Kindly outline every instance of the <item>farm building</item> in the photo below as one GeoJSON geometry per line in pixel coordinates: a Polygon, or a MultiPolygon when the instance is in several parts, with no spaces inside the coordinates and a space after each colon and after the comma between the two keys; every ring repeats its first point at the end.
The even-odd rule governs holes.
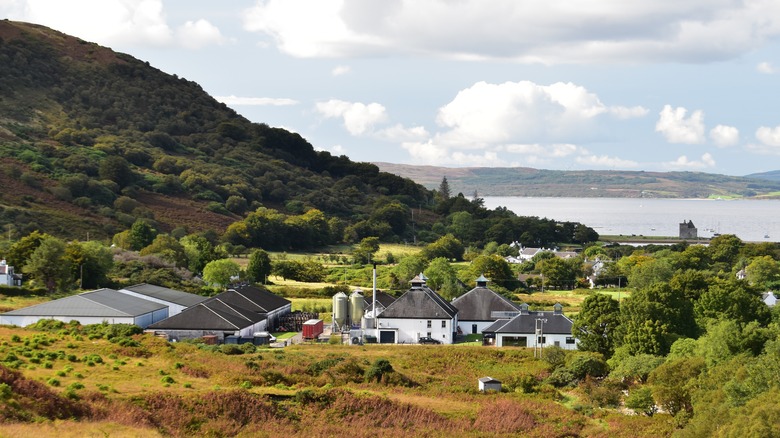
{"type": "Polygon", "coordinates": [[[411,288],[400,297],[389,305],[382,313],[377,316],[377,337],[380,343],[417,343],[421,337],[429,337],[440,341],[446,344],[454,343],[458,322],[458,309],[425,285],[425,276],[421,274],[411,280],[411,288]]]}
{"type": "Polygon", "coordinates": [[[105,288],[7,312],[0,315],[0,324],[10,325],[25,326],[35,323],[42,319],[51,319],[66,322],[76,320],[85,325],[106,322],[110,324],[134,324],[143,328],[168,317],[168,309],[166,305],[133,296],[111,289],[105,288]]]}
{"type": "Polygon", "coordinates": [[[458,328],[460,334],[477,334],[482,333],[482,330],[492,324],[501,317],[506,318],[507,312],[512,312],[511,315],[516,315],[519,311],[519,307],[508,299],[498,294],[487,287],[488,279],[481,275],[476,281],[476,287],[452,301],[452,305],[458,309],[458,328]]]}
{"type": "Polygon", "coordinates": [[[166,334],[170,340],[191,339],[207,336],[216,336],[220,342],[229,337],[251,338],[255,333],[274,330],[279,319],[291,311],[291,302],[266,290],[250,286],[244,286],[231,289],[188,308],[178,314],[149,326],[149,330],[159,334],[166,334]]]}
{"type": "Polygon", "coordinates": [[[173,316],[179,313],[186,308],[193,306],[208,299],[207,297],[149,284],[144,283],[120,289],[120,292],[140,298],[166,305],[168,308],[168,317],[173,316]]]}
{"type": "Polygon", "coordinates": [[[549,346],[558,346],[564,349],[576,350],[578,341],[572,334],[572,320],[563,315],[561,304],[556,304],[553,311],[530,311],[527,304],[521,304],[518,315],[505,319],[500,319],[483,330],[483,344],[501,347],[506,346],[512,346],[541,348],[549,346]]]}

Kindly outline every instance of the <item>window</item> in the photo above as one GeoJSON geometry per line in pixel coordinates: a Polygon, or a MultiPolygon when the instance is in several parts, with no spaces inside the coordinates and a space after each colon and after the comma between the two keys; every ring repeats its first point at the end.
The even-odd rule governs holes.
{"type": "Polygon", "coordinates": [[[432,322],[433,321],[429,320],[427,322],[427,328],[431,328],[432,326],[432,322]]]}
{"type": "Polygon", "coordinates": [[[447,327],[446,322],[444,319],[441,324],[442,329],[443,328],[446,328],[447,327]]]}
{"type": "Polygon", "coordinates": [[[431,338],[432,337],[432,333],[430,332],[428,332],[427,335],[428,338],[431,338]]]}
{"type": "Polygon", "coordinates": [[[567,337],[565,341],[565,343],[569,345],[574,344],[575,344],[575,338],[573,337],[567,337]]]}
{"type": "Polygon", "coordinates": [[[537,337],[537,345],[541,344],[545,344],[546,342],[546,337],[544,336],[540,336],[542,337],[537,337]]]}

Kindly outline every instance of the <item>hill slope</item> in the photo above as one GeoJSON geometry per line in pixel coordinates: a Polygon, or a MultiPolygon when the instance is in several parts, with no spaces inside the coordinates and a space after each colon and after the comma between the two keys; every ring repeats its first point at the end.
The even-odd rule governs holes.
{"type": "Polygon", "coordinates": [[[299,213],[312,207],[347,220],[360,214],[380,195],[394,196],[414,206],[430,196],[424,188],[406,179],[380,172],[376,166],[317,151],[299,135],[262,124],[253,124],[204,92],[196,83],[162,72],[130,56],[36,25],[5,20],[0,21],[0,156],[3,161],[0,196],[0,225],[25,233],[37,229],[69,237],[81,236],[90,231],[94,237],[107,236],[130,225],[137,218],[151,218],[162,231],[184,226],[191,232],[212,229],[220,232],[246,212],[265,206],[299,213]]]}
{"type": "Polygon", "coordinates": [[[597,171],[563,171],[526,168],[453,168],[430,166],[418,166],[387,163],[374,163],[383,171],[409,178],[430,189],[438,189],[443,177],[447,178],[452,193],[472,194],[476,191],[481,196],[552,196],[575,197],[653,197],[676,198],[702,198],[722,196],[756,196],[780,191],[780,182],[766,178],[736,177],[696,172],[597,171]]]}

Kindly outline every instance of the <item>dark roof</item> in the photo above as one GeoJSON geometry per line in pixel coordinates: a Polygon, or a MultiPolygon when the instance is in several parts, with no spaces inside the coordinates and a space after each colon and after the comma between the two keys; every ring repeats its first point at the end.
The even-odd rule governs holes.
{"type": "Polygon", "coordinates": [[[115,290],[106,288],[83,293],[8,312],[7,315],[52,317],[56,316],[77,318],[82,317],[136,317],[159,310],[167,308],[165,305],[119,292],[115,290]]]}
{"type": "Polygon", "coordinates": [[[534,334],[536,327],[536,320],[540,318],[546,319],[542,326],[543,333],[554,334],[572,334],[572,321],[563,314],[552,311],[529,311],[528,314],[520,314],[511,319],[501,319],[482,330],[483,333],[494,333],[511,334],[515,333],[524,334],[534,334]]]}
{"type": "Polygon", "coordinates": [[[143,283],[132,286],[123,288],[123,290],[127,290],[135,293],[164,301],[188,307],[195,305],[208,299],[207,297],[167,288],[149,284],[143,283]]]}
{"type": "Polygon", "coordinates": [[[428,287],[423,286],[421,287],[413,287],[392,303],[377,317],[382,318],[403,318],[407,319],[411,318],[426,319],[451,319],[457,315],[458,309],[441,297],[428,287]]]}
{"type": "Polygon", "coordinates": [[[451,304],[459,310],[458,317],[460,321],[492,321],[496,319],[491,317],[491,312],[496,311],[518,311],[519,307],[506,298],[485,287],[476,287],[465,294],[453,300],[451,304]]]}
{"type": "Polygon", "coordinates": [[[263,313],[270,313],[276,310],[291,304],[289,300],[274,294],[265,289],[252,286],[244,285],[226,291],[216,296],[218,298],[227,303],[250,310],[263,313]]]}
{"type": "Polygon", "coordinates": [[[216,297],[205,302],[200,303],[178,314],[149,326],[150,329],[206,330],[239,330],[254,324],[265,319],[266,315],[231,306],[216,297]]]}
{"type": "MultiPolygon", "coordinates": [[[[397,299],[395,297],[387,293],[377,290],[376,295],[376,300],[379,305],[379,308],[385,308],[392,304],[397,299]]],[[[372,310],[373,302],[373,290],[369,294],[364,297],[366,305],[366,310],[370,312],[372,310]]]]}

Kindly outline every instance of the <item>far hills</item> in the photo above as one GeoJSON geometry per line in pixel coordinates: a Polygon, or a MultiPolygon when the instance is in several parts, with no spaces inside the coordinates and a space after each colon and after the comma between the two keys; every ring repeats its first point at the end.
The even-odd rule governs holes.
{"type": "Polygon", "coordinates": [[[430,189],[437,189],[446,176],[452,194],[462,193],[468,197],[476,193],[480,196],[510,196],[587,197],[638,197],[671,198],[749,197],[780,197],[780,171],[757,174],[741,177],[695,172],[664,172],[589,170],[567,171],[535,169],[522,167],[510,168],[494,168],[472,167],[456,168],[397,164],[377,162],[377,166],[383,171],[408,178],[430,189]]]}

